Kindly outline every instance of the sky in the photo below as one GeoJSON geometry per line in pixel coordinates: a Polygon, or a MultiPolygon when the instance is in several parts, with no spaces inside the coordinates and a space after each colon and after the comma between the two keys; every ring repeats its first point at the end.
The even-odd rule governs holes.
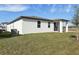
{"type": "Polygon", "coordinates": [[[62,19],[71,20],[73,18],[74,12],[73,6],[75,5],[69,4],[0,4],[0,22],[8,22],[16,19],[17,17],[22,16],[36,16],[44,18],[55,19],[62,19]]]}

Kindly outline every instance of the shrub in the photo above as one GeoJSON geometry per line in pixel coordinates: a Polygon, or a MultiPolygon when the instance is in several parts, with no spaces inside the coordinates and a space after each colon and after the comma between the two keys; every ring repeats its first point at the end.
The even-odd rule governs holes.
{"type": "Polygon", "coordinates": [[[12,36],[10,32],[4,31],[6,32],[2,32],[0,35],[1,38],[5,38],[10,37],[12,36]]]}

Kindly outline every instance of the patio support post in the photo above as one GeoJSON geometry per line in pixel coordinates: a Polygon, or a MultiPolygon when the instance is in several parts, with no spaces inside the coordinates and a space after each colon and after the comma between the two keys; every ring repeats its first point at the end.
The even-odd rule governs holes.
{"type": "Polygon", "coordinates": [[[59,32],[62,33],[63,31],[63,22],[61,21],[58,23],[60,24],[59,27],[59,32]]]}

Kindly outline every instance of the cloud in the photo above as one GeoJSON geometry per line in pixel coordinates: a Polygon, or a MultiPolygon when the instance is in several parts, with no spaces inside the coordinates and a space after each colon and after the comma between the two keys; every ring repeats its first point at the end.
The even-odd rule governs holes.
{"type": "Polygon", "coordinates": [[[73,5],[68,5],[65,11],[68,13],[71,11],[73,10],[71,10],[72,6],[73,5]]]}
{"type": "Polygon", "coordinates": [[[53,13],[54,11],[55,13],[55,9],[53,8],[49,11],[53,13]]]}
{"type": "Polygon", "coordinates": [[[50,8],[50,12],[54,13],[55,12],[65,12],[66,13],[73,12],[72,5],[70,4],[68,5],[52,5],[51,10],[50,8]]]}
{"type": "Polygon", "coordinates": [[[11,5],[0,5],[0,11],[4,11],[15,12],[20,12],[26,10],[30,9],[29,8],[29,6],[21,5],[17,5],[19,4],[15,5],[17,4],[13,5],[15,4],[11,5]]]}
{"type": "Polygon", "coordinates": [[[43,5],[41,4],[37,4],[35,5],[31,5],[31,8],[34,10],[41,10],[43,5]]]}
{"type": "Polygon", "coordinates": [[[64,12],[65,8],[64,5],[59,4],[61,5],[57,4],[59,5],[56,4],[52,5],[52,6],[50,10],[50,12],[54,13],[55,12],[64,12]]]}
{"type": "Polygon", "coordinates": [[[52,13],[56,11],[56,5],[55,4],[51,6],[50,12],[52,12],[52,13]]]}

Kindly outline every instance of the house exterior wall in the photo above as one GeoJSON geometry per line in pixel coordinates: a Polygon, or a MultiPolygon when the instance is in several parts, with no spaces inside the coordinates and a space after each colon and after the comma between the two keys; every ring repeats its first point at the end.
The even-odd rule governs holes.
{"type": "Polygon", "coordinates": [[[40,20],[41,21],[41,27],[39,28],[37,28],[37,21],[39,21],[39,20],[27,19],[23,19],[23,21],[22,26],[23,24],[22,30],[23,34],[34,33],[49,32],[53,32],[54,31],[54,27],[53,22],[50,22],[50,28],[48,28],[48,21],[44,21],[40,20]]]}
{"type": "MultiPolygon", "coordinates": [[[[8,25],[7,26],[7,31],[10,31],[11,33],[11,29],[17,29],[19,32],[19,34],[23,34],[36,33],[49,32],[55,32],[54,29],[54,22],[46,21],[40,20],[36,19],[38,20],[32,19],[27,19],[23,18],[19,20],[8,25]],[[41,23],[41,27],[39,29],[37,26],[37,21],[40,21],[41,23]],[[48,22],[50,22],[50,28],[48,28],[48,22]]],[[[56,32],[63,32],[63,22],[62,21],[58,21],[59,23],[58,27],[59,26],[58,28],[60,29],[56,32]]]]}
{"type": "Polygon", "coordinates": [[[12,23],[8,25],[7,26],[7,31],[10,31],[11,33],[11,29],[17,29],[19,32],[19,34],[23,34],[22,31],[22,21],[24,20],[19,20],[17,21],[12,23]]]}
{"type": "Polygon", "coordinates": [[[7,31],[11,32],[10,29],[10,24],[8,24],[7,27],[7,31]]]}

